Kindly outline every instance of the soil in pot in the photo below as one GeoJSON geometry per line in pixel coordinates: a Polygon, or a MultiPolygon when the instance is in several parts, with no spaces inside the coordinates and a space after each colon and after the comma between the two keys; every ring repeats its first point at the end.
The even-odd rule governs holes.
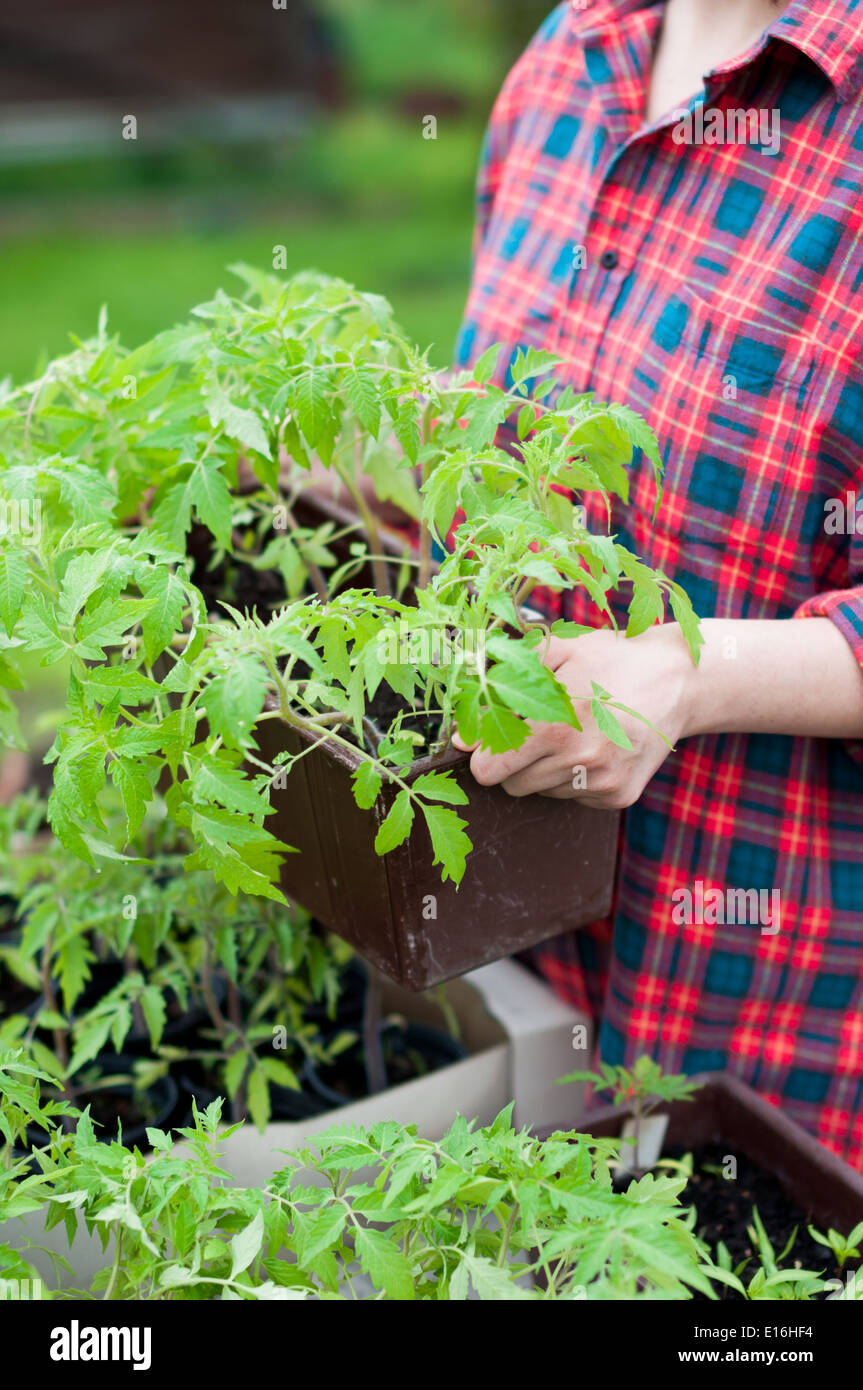
{"type": "MultiPolygon", "coordinates": [[[[848,1261],[844,1273],[829,1249],[813,1240],[808,1232],[808,1225],[815,1224],[812,1214],[805,1211],[785,1194],[773,1175],[744,1156],[737,1157],[737,1177],[732,1181],[721,1174],[729,1146],[714,1143],[693,1152],[693,1175],[680,1199],[682,1205],[695,1207],[697,1214],[696,1232],[713,1251],[721,1240],[728,1249],[734,1267],[749,1256],[752,1260],[742,1276],[745,1284],[758,1268],[759,1256],[746,1230],[752,1223],[752,1211],[756,1207],[777,1257],[783,1250],[796,1227],[797,1233],[792,1249],[782,1262],[782,1267],[804,1269],[842,1280],[856,1262],[848,1261]]],[[[729,1300],[739,1300],[740,1296],[728,1287],[716,1286],[720,1297],[729,1300]]],[[[667,1158],[682,1158],[684,1149],[668,1148],[667,1158]]]]}

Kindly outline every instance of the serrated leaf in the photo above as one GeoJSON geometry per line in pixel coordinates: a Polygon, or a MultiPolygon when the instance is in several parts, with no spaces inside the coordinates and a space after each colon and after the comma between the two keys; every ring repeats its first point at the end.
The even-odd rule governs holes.
{"type": "Polygon", "coordinates": [[[500,657],[488,672],[488,683],[503,703],[523,718],[552,723],[561,722],[579,728],[569,694],[534,650],[521,643],[492,637],[487,645],[493,655],[500,657]]]}
{"type": "Polygon", "coordinates": [[[530,736],[531,732],[528,724],[501,705],[493,704],[483,710],[479,722],[479,739],[482,749],[493,754],[497,754],[519,749],[530,736]]]}
{"type": "Polygon", "coordinates": [[[705,640],[700,625],[700,621],[687,594],[679,585],[673,584],[669,591],[669,599],[673,614],[689,647],[694,662],[697,666],[700,661],[700,650],[705,640]]]}
{"type": "Polygon", "coordinates": [[[218,460],[209,456],[197,461],[185,485],[186,493],[202,523],[211,531],[220,545],[227,549],[231,544],[231,523],[232,517],[230,491],[220,469],[218,460]]]}
{"type": "Polygon", "coordinates": [[[501,344],[497,343],[492,345],[482,353],[472,368],[472,375],[475,382],[480,385],[484,385],[494,373],[501,350],[501,344]]]}
{"type": "Polygon", "coordinates": [[[20,615],[27,583],[28,565],[27,559],[23,552],[10,548],[0,550],[0,615],[7,633],[11,635],[13,629],[20,615]]]}
{"type": "Polygon", "coordinates": [[[298,1214],[296,1221],[295,1232],[297,1261],[301,1268],[306,1269],[325,1251],[330,1249],[340,1241],[347,1221],[347,1213],[344,1206],[335,1203],[315,1212],[298,1214]]]}
{"type": "Polygon", "coordinates": [[[259,815],[267,811],[267,804],[261,794],[239,768],[233,766],[223,759],[214,756],[202,759],[195,772],[192,783],[195,797],[220,804],[228,809],[251,815],[259,815]]]}
{"type": "Polygon", "coordinates": [[[113,758],[109,765],[109,770],[115,786],[120,793],[126,817],[126,830],[127,842],[132,840],[143,822],[147,807],[153,796],[152,786],[138,764],[129,759],[113,758]]]}
{"type": "Polygon", "coordinates": [[[355,1247],[362,1268],[377,1289],[383,1290],[389,1299],[404,1301],[413,1301],[414,1291],[410,1265],[404,1253],[382,1233],[368,1228],[357,1228],[355,1232],[355,1247]]]}
{"type": "Polygon", "coordinates": [[[232,1237],[230,1244],[232,1258],[231,1279],[235,1279],[238,1274],[248,1269],[261,1249],[264,1237],[264,1222],[263,1215],[259,1210],[246,1228],[232,1237]]]}
{"type": "Polygon", "coordinates": [[[422,774],[414,779],[412,783],[413,791],[436,801],[445,802],[451,805],[468,805],[469,798],[467,793],[454,778],[452,772],[431,772],[422,774]]]}
{"type": "Polygon", "coordinates": [[[388,814],[378,829],[375,841],[376,854],[383,855],[403,843],[410,833],[414,816],[414,808],[407,791],[403,790],[396,796],[388,814]]]}
{"type": "Polygon", "coordinates": [[[234,404],[219,384],[214,382],[207,393],[207,403],[211,424],[216,425],[221,424],[228,435],[246,447],[269,457],[270,447],[266,432],[260,418],[251,410],[234,404]]]}
{"type": "Polygon", "coordinates": [[[142,631],[147,661],[152,665],[156,659],[169,645],[173,636],[181,630],[186,598],[184,585],[174,572],[166,567],[160,566],[154,570],[148,570],[141,580],[141,591],[151,603],[149,610],[142,618],[142,631]]]}
{"type": "Polygon", "coordinates": [[[214,678],[202,691],[200,702],[206,712],[212,731],[220,736],[228,746],[237,747],[248,742],[253,728],[263,708],[268,677],[265,669],[257,659],[251,656],[238,658],[228,672],[214,678]]]}
{"type": "Polygon", "coordinates": [[[345,369],[344,378],[345,390],[350,404],[359,421],[373,438],[377,438],[380,432],[381,416],[380,398],[375,374],[366,367],[352,365],[345,369]]]}
{"type": "Polygon", "coordinates": [[[308,444],[313,449],[318,446],[331,419],[327,393],[328,385],[325,375],[319,368],[311,367],[298,377],[294,384],[293,401],[297,421],[308,444]]]}
{"type": "Polygon", "coordinates": [[[382,778],[376,767],[370,762],[362,762],[353,775],[353,793],[356,804],[362,809],[370,809],[376,800],[382,786],[382,778]]]}
{"type": "Polygon", "coordinates": [[[423,806],[423,813],[431,838],[435,856],[433,864],[442,863],[442,881],[451,878],[457,885],[464,877],[466,856],[473,848],[471,840],[465,832],[467,822],[459,818],[456,812],[441,806],[432,804],[423,806]]]}
{"type": "MultiPolygon", "coordinates": [[[[618,746],[631,751],[633,746],[630,739],[614,714],[603,701],[595,694],[590,703],[591,713],[601,733],[618,746]]],[[[595,682],[592,682],[594,691],[604,694],[595,682]]]]}

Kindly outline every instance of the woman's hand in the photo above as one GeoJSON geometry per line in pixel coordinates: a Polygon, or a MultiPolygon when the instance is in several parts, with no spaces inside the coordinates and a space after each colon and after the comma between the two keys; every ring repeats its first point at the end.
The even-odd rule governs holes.
{"type": "MultiPolygon", "coordinates": [[[[518,751],[494,755],[474,747],[470,764],[473,775],[483,785],[499,784],[513,797],[535,793],[556,798],[575,798],[595,808],[622,808],[632,805],[670,752],[669,744],[644,723],[617,710],[612,711],[633,744],[630,750],[616,745],[600,732],[591,716],[589,701],[594,680],[615,699],[639,712],[673,744],[688,730],[690,690],[696,670],[678,624],[670,623],[629,639],[605,629],[572,640],[550,639],[543,649],[543,659],[572,696],[583,731],[561,724],[532,724],[533,734],[518,751]]],[[[456,734],[453,741],[458,748],[469,748],[456,734]]]]}

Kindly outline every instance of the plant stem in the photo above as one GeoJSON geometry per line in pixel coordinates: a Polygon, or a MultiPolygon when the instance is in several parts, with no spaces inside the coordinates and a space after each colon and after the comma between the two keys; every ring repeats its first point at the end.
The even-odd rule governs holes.
{"type": "Polygon", "coordinates": [[[377,972],[370,970],[364,1004],[362,1030],[366,1076],[370,1094],[378,1094],[386,1088],[387,1080],[381,1037],[381,984],[377,972]]]}
{"type": "MultiPolygon", "coordinates": [[[[368,505],[354,473],[349,466],[337,462],[336,470],[355,504],[364,527],[371,552],[369,556],[376,591],[382,598],[389,594],[390,586],[388,568],[382,552],[382,547],[376,519],[368,505]]],[[[356,443],[359,456],[356,470],[361,471],[362,435],[357,431],[356,443]]]]}
{"type": "Polygon", "coordinates": [[[503,1240],[496,1263],[499,1267],[503,1267],[508,1253],[511,1236],[519,1210],[517,1202],[514,1202],[504,1230],[503,1240]]]}
{"type": "MultiPolygon", "coordinates": [[[[322,603],[326,604],[330,598],[326,580],[320,566],[306,558],[301,541],[296,541],[316,594],[322,603]]],[[[291,509],[285,499],[281,498],[278,505],[284,507],[286,519],[291,530],[295,532],[299,529],[291,509]]]]}
{"type": "Polygon", "coordinates": [[[123,1234],[122,1228],[118,1224],[115,1228],[115,1254],[110,1279],[105,1291],[104,1297],[104,1301],[112,1301],[114,1290],[119,1273],[123,1234]]]}

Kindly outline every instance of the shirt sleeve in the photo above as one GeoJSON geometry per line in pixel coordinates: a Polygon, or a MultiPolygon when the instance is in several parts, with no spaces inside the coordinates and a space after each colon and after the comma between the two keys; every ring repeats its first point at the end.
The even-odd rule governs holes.
{"type": "Polygon", "coordinates": [[[811,597],[794,612],[794,618],[817,617],[827,617],[834,623],[849,643],[859,664],[863,669],[863,584],[853,588],[830,591],[811,597]]]}
{"type": "MultiPolygon", "coordinates": [[[[835,495],[824,503],[824,535],[834,549],[834,557],[827,574],[827,583],[834,579],[834,584],[804,601],[793,614],[794,618],[822,617],[831,620],[849,644],[859,665],[863,671],[863,378],[856,375],[841,385],[824,442],[834,460],[842,465],[842,472],[836,479],[835,495]]],[[[863,740],[845,741],[846,748],[857,763],[863,766],[863,740]]]]}

